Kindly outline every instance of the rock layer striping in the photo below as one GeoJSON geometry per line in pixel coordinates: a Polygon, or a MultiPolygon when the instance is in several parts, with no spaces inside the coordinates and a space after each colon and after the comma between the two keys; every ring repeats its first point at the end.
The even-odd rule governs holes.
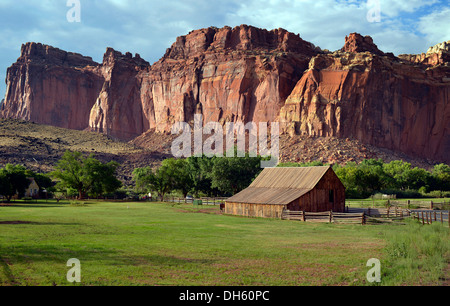
{"type": "Polygon", "coordinates": [[[284,132],[291,135],[328,136],[357,139],[364,143],[438,161],[450,162],[450,75],[448,43],[443,43],[429,49],[426,54],[397,56],[380,51],[371,38],[354,33],[347,35],[343,49],[334,52],[324,51],[294,34],[282,29],[269,31],[244,25],[238,27],[210,28],[193,31],[187,35],[179,37],[159,61],[151,65],[138,55],[124,54],[108,48],[100,65],[90,58],[36,43],[23,44],[20,58],[7,71],[7,91],[1,111],[1,117],[22,119],[72,129],[91,129],[126,141],[131,140],[152,129],[162,133],[170,132],[172,125],[177,121],[191,122],[195,114],[202,114],[205,122],[267,122],[280,121],[284,132]]]}

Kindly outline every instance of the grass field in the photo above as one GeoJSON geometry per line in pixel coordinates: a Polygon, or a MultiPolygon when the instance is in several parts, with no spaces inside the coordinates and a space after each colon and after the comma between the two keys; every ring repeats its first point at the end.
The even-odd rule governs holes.
{"type": "Polygon", "coordinates": [[[370,258],[379,258],[382,263],[382,285],[446,285],[445,275],[449,257],[449,229],[441,225],[422,226],[411,221],[404,225],[344,225],[303,223],[292,221],[253,219],[221,215],[216,207],[204,207],[199,210],[189,205],[176,205],[160,203],[91,203],[84,205],[73,205],[40,202],[35,204],[14,204],[10,207],[0,207],[0,285],[70,285],[65,277],[69,269],[66,264],[69,259],[76,258],[81,261],[81,285],[202,285],[240,286],[359,285],[368,285],[366,275],[370,268],[365,265],[370,258]]]}

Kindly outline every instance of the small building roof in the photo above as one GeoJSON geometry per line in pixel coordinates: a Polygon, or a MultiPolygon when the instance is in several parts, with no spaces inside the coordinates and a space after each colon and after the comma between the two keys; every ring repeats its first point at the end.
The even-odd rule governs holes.
{"type": "Polygon", "coordinates": [[[273,204],[286,205],[294,201],[314,189],[315,187],[331,167],[327,166],[325,167],[306,167],[286,168],[282,167],[278,168],[266,168],[261,173],[248,188],[228,199],[226,202],[260,204],[273,204]]]}

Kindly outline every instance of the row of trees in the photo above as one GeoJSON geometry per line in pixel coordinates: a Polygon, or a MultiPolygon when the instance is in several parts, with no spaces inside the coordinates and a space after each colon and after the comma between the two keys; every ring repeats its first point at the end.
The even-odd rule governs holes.
{"type": "Polygon", "coordinates": [[[34,178],[40,189],[55,194],[57,198],[75,194],[81,199],[87,196],[96,197],[109,193],[113,193],[123,185],[116,177],[116,172],[118,165],[115,161],[105,164],[96,159],[91,155],[85,158],[81,152],[71,152],[67,151],[57,164],[54,171],[47,175],[35,173],[20,165],[13,165],[9,164],[0,170],[0,195],[4,196],[9,203],[14,196],[22,197],[29,186],[31,182],[29,178],[34,178]]]}
{"type": "MultiPolygon", "coordinates": [[[[176,190],[185,196],[189,194],[212,196],[227,196],[235,194],[249,186],[262,170],[260,166],[261,157],[253,158],[247,156],[243,158],[222,158],[201,156],[184,159],[168,159],[163,162],[161,167],[155,170],[148,167],[134,170],[133,177],[139,193],[156,192],[161,196],[176,190]]],[[[369,159],[359,163],[352,162],[345,165],[334,165],[334,170],[345,186],[348,198],[365,198],[377,193],[396,194],[400,197],[405,196],[417,197],[423,195],[442,196],[450,193],[450,166],[445,164],[438,164],[430,171],[413,166],[409,163],[401,161],[393,161],[387,164],[382,160],[369,159]]],[[[280,164],[279,167],[289,167],[324,166],[320,161],[304,164],[290,163],[280,164]]]]}
{"type": "MultiPolygon", "coordinates": [[[[347,196],[353,198],[365,198],[375,193],[380,192],[407,196],[412,195],[436,194],[450,192],[450,166],[446,164],[438,164],[430,171],[418,167],[414,167],[409,163],[399,160],[386,163],[382,160],[370,159],[360,163],[352,162],[342,165],[335,165],[333,168],[336,173],[347,189],[347,196]]],[[[301,164],[288,163],[279,165],[283,167],[323,166],[324,164],[320,162],[311,162],[313,163],[301,164]]]]}
{"type": "MultiPolygon", "coordinates": [[[[164,160],[159,168],[153,169],[149,167],[134,169],[133,178],[137,193],[155,192],[161,196],[177,191],[185,197],[189,194],[196,196],[229,196],[237,193],[249,186],[262,170],[261,165],[262,157],[251,157],[247,155],[243,158],[194,157],[183,159],[170,159],[164,160]]],[[[80,152],[66,152],[57,164],[54,171],[47,175],[35,173],[19,165],[8,165],[0,170],[0,194],[9,201],[16,195],[23,196],[30,183],[29,177],[33,177],[42,190],[44,189],[60,197],[75,195],[80,199],[91,197],[97,197],[116,192],[122,185],[115,175],[119,164],[115,162],[103,163],[91,156],[86,157],[80,152]]],[[[381,160],[369,159],[358,164],[354,162],[343,165],[335,165],[334,170],[347,189],[347,196],[351,198],[364,198],[379,192],[394,194],[411,194],[411,191],[422,194],[450,193],[450,166],[445,164],[436,165],[431,171],[412,166],[409,162],[397,161],[386,163],[381,160]]],[[[324,166],[320,161],[306,164],[297,164],[291,163],[278,165],[282,167],[324,166]]]]}
{"type": "Polygon", "coordinates": [[[137,191],[142,193],[153,192],[157,192],[162,197],[168,193],[174,191],[178,191],[185,197],[191,193],[195,196],[203,195],[210,196],[227,196],[232,195],[248,187],[261,171],[261,165],[262,157],[251,157],[247,156],[240,158],[236,157],[232,158],[224,158],[201,156],[203,157],[192,157],[185,159],[166,159],[158,169],[153,170],[149,167],[136,169],[133,173],[133,180],[135,181],[137,191]]]}
{"type": "Polygon", "coordinates": [[[359,164],[353,163],[349,163],[344,166],[335,166],[334,170],[346,187],[349,196],[358,197],[366,197],[377,192],[394,193],[401,195],[414,194],[414,192],[422,194],[427,194],[434,191],[439,191],[443,192],[450,191],[450,169],[449,165],[443,164],[435,165],[431,171],[416,167],[414,167],[409,163],[401,161],[393,161],[389,163],[385,163],[381,160],[370,159],[366,160],[359,164]]]}

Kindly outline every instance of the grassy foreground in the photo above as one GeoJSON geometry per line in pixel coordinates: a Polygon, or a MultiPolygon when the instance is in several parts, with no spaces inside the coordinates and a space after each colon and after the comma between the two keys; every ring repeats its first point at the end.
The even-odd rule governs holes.
{"type": "Polygon", "coordinates": [[[381,260],[382,285],[445,285],[444,272],[448,268],[449,250],[449,230],[441,225],[423,226],[411,222],[406,225],[340,225],[304,223],[289,221],[242,218],[217,214],[218,207],[203,207],[201,211],[189,205],[175,205],[159,203],[94,203],[78,206],[50,203],[16,204],[11,207],[0,207],[0,285],[72,285],[66,281],[66,275],[70,268],[65,265],[70,258],[78,258],[81,263],[81,285],[218,285],[247,286],[350,285],[367,285],[366,275],[371,267],[366,267],[367,260],[377,258],[381,260]]]}

